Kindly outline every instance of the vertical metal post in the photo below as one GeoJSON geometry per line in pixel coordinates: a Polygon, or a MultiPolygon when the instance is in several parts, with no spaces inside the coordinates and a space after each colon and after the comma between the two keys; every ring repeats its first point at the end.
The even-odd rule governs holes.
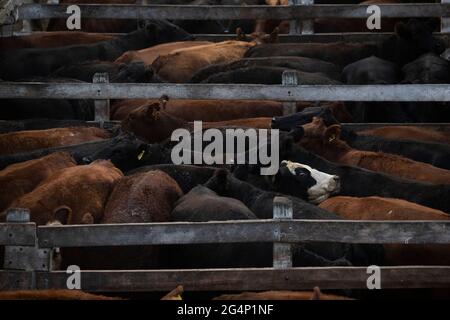
{"type": "MultiPolygon", "coordinates": [[[[292,248],[291,244],[279,242],[273,244],[273,268],[284,269],[291,268],[293,264],[292,263],[292,248]]],[[[292,201],[285,197],[275,197],[273,201],[273,220],[279,220],[284,219],[291,220],[293,217],[293,208],[292,201]]],[[[282,234],[280,230],[276,230],[279,239],[282,240],[284,235],[282,234]]]]}
{"type": "MultiPolygon", "coordinates": [[[[450,33],[450,17],[441,17],[441,33],[450,33]]],[[[450,0],[441,0],[442,5],[443,4],[447,4],[450,3],[450,0]]]]}
{"type": "MultiPolygon", "coordinates": [[[[288,70],[283,72],[282,77],[282,84],[286,86],[297,86],[298,84],[298,75],[296,71],[294,70],[288,70]]],[[[283,103],[283,115],[289,115],[297,112],[297,105],[295,101],[289,101],[283,103]]]]}
{"type": "MultiPolygon", "coordinates": [[[[289,34],[292,35],[296,35],[301,34],[301,24],[299,20],[291,20],[290,23],[290,27],[289,34]]],[[[291,6],[293,6],[297,5],[301,3],[301,0],[288,0],[288,4],[291,6]]]]}
{"type": "MultiPolygon", "coordinates": [[[[313,34],[314,32],[314,20],[306,20],[302,21],[296,20],[291,20],[290,23],[290,29],[289,34],[293,35],[306,34],[313,34]]],[[[306,6],[310,5],[314,5],[314,0],[288,0],[288,4],[292,6],[299,5],[306,6]]]]}
{"type": "MultiPolygon", "coordinates": [[[[94,105],[95,103],[95,121],[100,123],[100,127],[103,128],[104,126],[104,122],[110,120],[110,101],[111,100],[108,99],[104,100],[95,100],[94,105]]],[[[109,74],[107,73],[95,73],[93,79],[93,83],[109,83],[109,74]]]]}
{"type": "MultiPolygon", "coordinates": [[[[305,20],[301,22],[301,34],[314,34],[314,21],[313,19],[311,20],[305,20]]],[[[314,5],[314,0],[301,0],[301,4],[306,6],[313,5],[314,5]]]]}
{"type": "MultiPolygon", "coordinates": [[[[38,247],[36,234],[34,235],[35,241],[34,246],[5,246],[4,265],[4,269],[11,270],[38,271],[47,271],[51,269],[52,265],[52,250],[48,249],[39,249],[38,247]]],[[[6,219],[7,223],[26,223],[30,222],[30,212],[28,209],[18,208],[12,208],[7,211],[7,217],[6,219]]],[[[32,286],[34,286],[33,282],[32,286]]]]}

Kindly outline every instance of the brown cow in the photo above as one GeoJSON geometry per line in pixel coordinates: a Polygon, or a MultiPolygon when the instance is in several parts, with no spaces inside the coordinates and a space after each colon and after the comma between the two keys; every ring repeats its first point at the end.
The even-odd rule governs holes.
{"type": "Polygon", "coordinates": [[[135,223],[158,222],[166,222],[170,221],[170,215],[175,203],[183,194],[183,193],[175,180],[165,173],[159,170],[155,170],[134,174],[123,178],[118,182],[110,196],[105,209],[105,213],[100,223],[135,223]]]}
{"type": "MultiPolygon", "coordinates": [[[[193,121],[197,120],[213,122],[218,121],[225,121],[229,120],[259,117],[273,117],[282,115],[282,103],[274,101],[236,100],[171,100],[167,103],[165,111],[169,114],[187,121],[193,121]]],[[[122,120],[127,117],[130,112],[140,107],[157,103],[157,100],[144,100],[121,100],[112,105],[111,112],[113,120],[122,120]]]]}
{"type": "Polygon", "coordinates": [[[146,65],[150,65],[160,56],[167,55],[176,50],[189,48],[204,45],[213,44],[212,42],[206,41],[184,41],[180,42],[176,42],[166,43],[154,46],[144,49],[136,51],[127,51],[121,56],[115,60],[115,63],[121,63],[142,62],[146,65]]]}
{"type": "Polygon", "coordinates": [[[247,50],[251,47],[255,45],[255,42],[233,41],[226,41],[218,43],[193,47],[185,49],[176,50],[167,55],[158,57],[152,64],[153,69],[158,75],[162,79],[169,82],[180,83],[184,83],[189,81],[195,72],[205,67],[213,64],[230,62],[242,58],[247,50]]]}
{"type": "Polygon", "coordinates": [[[0,192],[0,212],[7,208],[12,201],[30,192],[43,181],[56,172],[61,169],[76,166],[76,161],[67,153],[61,152],[57,152],[41,158],[27,161],[11,165],[0,172],[0,184],[5,192],[0,192]]]}
{"type": "Polygon", "coordinates": [[[87,293],[79,290],[19,290],[17,291],[6,291],[0,292],[0,300],[123,300],[122,298],[112,297],[87,293]]]}
{"type": "Polygon", "coordinates": [[[108,160],[98,160],[88,165],[78,166],[61,169],[43,181],[31,192],[15,200],[11,203],[10,207],[21,208],[29,208],[31,213],[30,220],[40,225],[44,225],[55,219],[55,216],[64,216],[62,224],[78,224],[99,222],[103,216],[104,208],[108,197],[118,180],[123,177],[122,172],[118,169],[108,160]]]}
{"type": "MultiPolygon", "coordinates": [[[[107,202],[104,215],[100,222],[102,224],[139,223],[162,222],[168,222],[172,220],[170,215],[175,203],[183,194],[176,181],[162,171],[157,170],[139,173],[121,178],[114,188],[107,202]]],[[[89,249],[83,249],[77,252],[72,249],[67,257],[68,251],[63,252],[63,261],[65,265],[76,264],[85,269],[145,269],[158,267],[160,260],[158,246],[134,246],[129,248],[108,247],[89,249]]]]}
{"type": "MultiPolygon", "coordinates": [[[[129,113],[129,114],[122,122],[122,128],[127,131],[135,134],[151,143],[160,142],[170,137],[172,133],[175,129],[184,128],[189,130],[193,130],[193,123],[173,116],[169,114],[164,110],[165,100],[160,103],[156,103],[151,105],[145,105],[129,113]]],[[[267,129],[271,128],[271,124],[272,118],[268,117],[241,119],[217,122],[206,122],[202,124],[203,129],[216,128],[227,126],[245,127],[267,129]]]]}
{"type": "Polygon", "coordinates": [[[318,206],[324,209],[337,214],[344,219],[357,220],[449,220],[450,216],[442,211],[430,208],[401,199],[397,199],[377,197],[363,197],[363,198],[343,196],[336,196],[326,200],[318,206]]]}
{"type": "Polygon", "coordinates": [[[38,130],[22,131],[3,134],[0,134],[0,155],[12,154],[46,148],[83,143],[84,142],[99,140],[110,138],[110,133],[103,129],[92,127],[69,127],[67,128],[56,128],[44,130],[38,130]]]}
{"type": "MultiPolygon", "coordinates": [[[[324,209],[334,213],[345,219],[356,220],[450,220],[450,215],[438,210],[433,209],[402,200],[376,197],[359,198],[347,197],[335,197],[322,202],[319,206],[324,209]]],[[[450,265],[450,246],[445,244],[422,245],[414,244],[389,244],[385,246],[385,252],[386,264],[391,265],[450,265]]]]}
{"type": "Polygon", "coordinates": [[[331,161],[343,164],[360,167],[377,172],[381,172],[402,178],[437,184],[450,184],[450,171],[438,168],[428,164],[415,161],[400,156],[378,152],[361,151],[352,148],[345,142],[340,139],[340,133],[341,129],[340,125],[333,125],[327,128],[322,119],[315,117],[312,122],[303,126],[304,131],[304,135],[300,142],[302,146],[315,153],[331,161]]]}
{"type": "Polygon", "coordinates": [[[58,32],[35,32],[29,35],[6,37],[0,37],[0,51],[31,48],[50,48],[73,45],[87,44],[110,40],[114,38],[114,36],[105,34],[69,31],[60,31],[58,32]]]}
{"type": "Polygon", "coordinates": [[[341,296],[334,295],[328,294],[323,294],[317,286],[312,292],[306,291],[277,291],[255,292],[244,292],[240,294],[230,294],[222,295],[213,299],[214,300],[353,300],[353,299],[341,296]]]}
{"type": "Polygon", "coordinates": [[[375,136],[392,139],[398,139],[415,140],[427,142],[441,143],[450,144],[450,132],[443,132],[431,129],[412,126],[386,126],[378,128],[366,130],[358,132],[359,135],[368,135],[375,136]]]}

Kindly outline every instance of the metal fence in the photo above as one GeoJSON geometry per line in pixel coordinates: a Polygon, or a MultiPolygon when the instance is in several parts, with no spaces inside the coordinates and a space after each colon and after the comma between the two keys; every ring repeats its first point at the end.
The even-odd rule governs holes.
{"type": "MultiPolygon", "coordinates": [[[[274,200],[274,215],[272,220],[229,221],[196,223],[161,223],[59,226],[38,226],[29,222],[29,212],[17,209],[10,211],[7,223],[0,224],[0,245],[5,245],[5,257],[4,270],[0,271],[0,290],[21,289],[64,289],[70,275],[64,271],[53,271],[51,261],[53,249],[63,247],[84,247],[185,244],[273,242],[273,266],[265,268],[157,270],[81,270],[81,284],[83,290],[96,292],[131,291],[168,291],[181,284],[188,291],[269,290],[296,290],[311,289],[315,286],[325,289],[367,289],[367,267],[292,267],[292,245],[303,242],[327,242],[385,244],[391,243],[408,244],[450,244],[449,221],[396,221],[292,220],[293,213],[291,200],[277,196],[274,200]]],[[[381,288],[450,288],[450,266],[395,266],[391,267],[381,267],[381,288]]]]}

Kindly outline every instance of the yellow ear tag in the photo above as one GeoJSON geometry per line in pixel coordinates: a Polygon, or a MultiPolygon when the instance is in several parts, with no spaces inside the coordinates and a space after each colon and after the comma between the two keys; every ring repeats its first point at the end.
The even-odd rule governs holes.
{"type": "Polygon", "coordinates": [[[145,150],[143,150],[137,157],[138,160],[141,160],[143,157],[145,153],[145,150]]]}

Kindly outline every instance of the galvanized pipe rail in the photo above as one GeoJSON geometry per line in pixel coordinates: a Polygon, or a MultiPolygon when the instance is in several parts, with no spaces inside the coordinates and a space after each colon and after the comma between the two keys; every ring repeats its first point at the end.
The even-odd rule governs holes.
{"type": "MultiPolygon", "coordinates": [[[[416,244],[450,244],[449,221],[346,221],[292,220],[293,215],[292,202],[287,198],[275,197],[273,220],[206,222],[202,223],[160,223],[64,226],[38,226],[29,222],[29,214],[26,210],[14,209],[8,216],[8,223],[0,224],[0,245],[5,245],[5,269],[0,271],[0,290],[23,289],[64,289],[70,275],[64,271],[52,271],[51,256],[52,248],[59,247],[119,246],[144,245],[226,243],[273,242],[273,268],[166,270],[97,270],[81,271],[82,289],[88,291],[167,291],[180,284],[188,291],[223,290],[303,290],[319,286],[324,289],[335,289],[366,288],[367,267],[320,267],[292,268],[292,244],[302,242],[383,243],[416,244]]],[[[397,266],[393,267],[380,267],[382,279],[382,288],[433,288],[450,287],[450,266],[397,266]]]]}
{"type": "MultiPolygon", "coordinates": [[[[103,5],[79,4],[81,11],[84,18],[127,19],[159,19],[194,20],[210,20],[221,19],[234,20],[257,19],[294,20],[301,19],[305,20],[317,18],[365,18],[369,16],[367,12],[368,5],[333,5],[329,4],[319,5],[302,5],[296,4],[288,6],[257,6],[253,5],[243,6],[224,6],[164,5],[127,5],[113,4],[103,5]]],[[[441,3],[439,4],[379,4],[383,18],[444,17],[450,16],[450,3],[441,3]]],[[[18,19],[32,19],[65,18],[69,16],[66,12],[68,5],[54,4],[24,4],[18,8],[18,19]]]]}
{"type": "Polygon", "coordinates": [[[40,98],[45,99],[156,99],[166,94],[173,99],[194,99],[255,100],[298,101],[394,101],[401,102],[416,101],[427,102],[450,101],[450,86],[446,84],[400,85],[266,85],[244,84],[179,84],[157,83],[153,84],[141,83],[109,83],[105,84],[97,83],[53,83],[27,82],[0,82],[0,99],[13,99],[17,98],[30,99],[40,98]]]}

